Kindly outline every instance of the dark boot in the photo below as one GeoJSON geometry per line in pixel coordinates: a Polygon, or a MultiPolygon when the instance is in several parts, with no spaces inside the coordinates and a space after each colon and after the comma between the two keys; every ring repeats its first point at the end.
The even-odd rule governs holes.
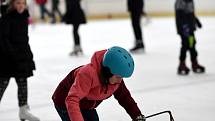
{"type": "Polygon", "coordinates": [[[201,65],[199,65],[197,60],[193,61],[192,62],[192,69],[194,73],[204,73],[205,71],[205,67],[201,65]]]}
{"type": "Polygon", "coordinates": [[[144,51],[144,44],[143,43],[139,43],[137,44],[131,49],[130,50],[131,53],[136,53],[137,52],[144,51]]]}
{"type": "Polygon", "coordinates": [[[188,75],[190,70],[186,65],[184,61],[181,61],[178,67],[178,74],[181,75],[188,75]]]}

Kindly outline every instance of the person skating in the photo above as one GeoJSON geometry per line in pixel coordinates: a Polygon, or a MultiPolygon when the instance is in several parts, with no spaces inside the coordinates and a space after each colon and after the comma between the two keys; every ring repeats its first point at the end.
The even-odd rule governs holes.
{"type": "Polygon", "coordinates": [[[142,0],[127,0],[128,12],[129,10],[132,26],[135,38],[135,42],[134,47],[130,49],[130,52],[134,53],[140,51],[144,51],[145,46],[144,45],[142,34],[141,21],[141,17],[143,13],[144,15],[143,5],[144,7],[144,1],[142,0]]]}
{"type": "Polygon", "coordinates": [[[73,28],[73,32],[74,46],[72,50],[72,51],[68,54],[72,56],[73,55],[78,55],[83,53],[82,49],[81,44],[79,33],[79,29],[81,24],[85,24],[86,22],[86,17],[84,11],[82,9],[80,4],[81,0],[66,0],[66,12],[64,16],[63,17],[63,22],[65,22],[67,24],[72,24],[73,28]]]}
{"type": "Polygon", "coordinates": [[[189,50],[191,57],[190,59],[192,64],[192,71],[195,73],[204,73],[205,71],[205,67],[199,64],[197,57],[198,55],[196,48],[196,38],[194,33],[196,30],[196,26],[201,29],[202,25],[201,23],[195,14],[194,3],[194,1],[192,0],[176,0],[175,5],[176,25],[177,31],[180,36],[182,41],[181,42],[182,46],[181,47],[179,59],[180,60],[179,65],[177,71],[177,73],[181,75],[185,75],[189,74],[190,69],[186,66],[186,54],[189,50]]]}
{"type": "Polygon", "coordinates": [[[58,6],[59,6],[59,2],[61,1],[57,0],[52,0],[52,18],[53,16],[51,23],[56,23],[56,14],[55,16],[56,12],[59,16],[61,22],[61,20],[63,15],[62,14],[58,6]]]}
{"type": "Polygon", "coordinates": [[[127,78],[131,76],[134,70],[134,61],[132,57],[128,51],[121,47],[115,46],[108,49],[97,51],[94,54],[91,59],[91,62],[85,65],[80,66],[72,70],[60,83],[56,89],[52,97],[55,107],[59,115],[63,121],[100,121],[97,113],[96,108],[102,101],[108,98],[113,95],[119,103],[126,111],[129,115],[133,121],[145,121],[145,118],[138,107],[137,104],[132,97],[124,82],[123,78],[127,78]]]}
{"type": "Polygon", "coordinates": [[[19,113],[19,117],[21,121],[26,121],[24,120],[33,121],[39,121],[39,118],[38,118],[31,113],[30,112],[28,103],[27,98],[28,100],[28,93],[27,78],[31,76],[33,76],[33,70],[35,70],[35,64],[33,60],[33,55],[30,48],[28,36],[28,20],[29,14],[27,9],[26,8],[26,0],[10,0],[9,4],[8,9],[1,19],[1,28],[0,49],[0,53],[1,57],[0,62],[0,102],[6,89],[8,85],[10,78],[14,77],[18,87],[18,97],[19,113]]]}

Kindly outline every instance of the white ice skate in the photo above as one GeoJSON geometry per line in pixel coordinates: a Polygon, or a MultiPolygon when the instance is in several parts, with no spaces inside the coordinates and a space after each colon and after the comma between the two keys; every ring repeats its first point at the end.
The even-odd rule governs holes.
{"type": "Polygon", "coordinates": [[[38,118],[30,113],[29,110],[30,110],[28,105],[23,105],[25,106],[20,107],[19,112],[19,117],[21,121],[26,121],[24,120],[33,121],[40,121],[39,118],[38,118]]]}
{"type": "Polygon", "coordinates": [[[70,56],[76,56],[84,54],[83,53],[83,52],[80,46],[79,45],[75,45],[77,46],[74,46],[74,50],[69,53],[70,56]]]}

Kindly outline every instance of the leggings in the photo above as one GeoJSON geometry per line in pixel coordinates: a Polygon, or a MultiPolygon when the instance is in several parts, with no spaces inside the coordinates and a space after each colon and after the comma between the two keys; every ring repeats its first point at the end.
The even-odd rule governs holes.
{"type": "Polygon", "coordinates": [[[80,45],[80,37],[78,32],[79,26],[79,24],[73,24],[73,33],[74,41],[74,45],[80,45]]]}
{"type": "MultiPolygon", "coordinates": [[[[15,78],[18,88],[18,103],[19,107],[24,106],[22,105],[27,105],[27,97],[28,99],[27,95],[28,97],[27,86],[27,79],[25,78],[15,78]]],[[[1,100],[3,95],[9,83],[10,78],[4,78],[0,77],[0,102],[1,100]]]]}

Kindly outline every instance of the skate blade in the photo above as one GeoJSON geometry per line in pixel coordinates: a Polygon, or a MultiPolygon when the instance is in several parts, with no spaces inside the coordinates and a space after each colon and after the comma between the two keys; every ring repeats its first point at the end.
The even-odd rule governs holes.
{"type": "Polygon", "coordinates": [[[145,49],[142,48],[134,51],[129,51],[133,54],[140,54],[145,53],[145,49]]]}
{"type": "Polygon", "coordinates": [[[178,71],[178,74],[181,75],[188,75],[189,73],[189,71],[178,71]]]}
{"type": "Polygon", "coordinates": [[[201,69],[192,70],[194,71],[192,72],[196,73],[200,74],[205,72],[204,68],[203,70],[201,69]]]}
{"type": "Polygon", "coordinates": [[[75,53],[69,53],[69,56],[82,56],[83,54],[83,52],[79,52],[75,53]]]}

